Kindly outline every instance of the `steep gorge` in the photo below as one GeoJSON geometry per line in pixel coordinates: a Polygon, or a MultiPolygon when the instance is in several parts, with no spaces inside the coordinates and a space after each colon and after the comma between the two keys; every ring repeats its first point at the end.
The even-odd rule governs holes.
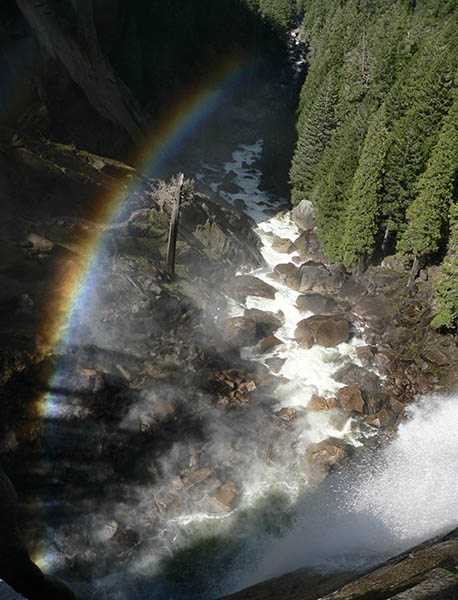
{"type": "MultiPolygon", "coordinates": [[[[305,564],[312,570],[358,569],[456,525],[453,462],[445,459],[438,482],[435,464],[443,459],[437,434],[457,410],[454,396],[425,397],[417,408],[405,407],[419,394],[456,388],[458,356],[455,335],[434,330],[436,263],[423,263],[421,275],[412,286],[407,265],[397,257],[351,274],[341,263],[329,263],[321,248],[325,228],[316,230],[307,202],[290,217],[286,177],[293,141],[294,99],[300,79],[279,52],[294,18],[290,3],[261,6],[263,21],[238,6],[248,25],[263,33],[260,47],[248,35],[233,47],[240,62],[197,88],[206,105],[172,135],[153,120],[153,144],[137,169],[101,154],[124,156],[133,149],[117,125],[104,123],[98,132],[77,122],[85,114],[91,126],[102,121],[80,97],[72,117],[68,112],[78,94],[67,80],[61,88],[69,102],[55,127],[51,101],[61,67],[53,66],[39,101],[16,126],[4,130],[2,144],[3,193],[6,209],[2,216],[2,424],[2,461],[25,501],[21,508],[22,523],[39,564],[69,580],[80,597],[210,598],[305,564]],[[184,199],[177,252],[177,278],[171,279],[165,271],[165,251],[173,187],[155,178],[171,176],[181,169],[196,182],[184,199]],[[408,460],[418,453],[429,430],[431,450],[420,457],[419,467],[429,475],[418,506],[412,506],[412,521],[395,518],[405,494],[414,494],[421,475],[408,460]],[[323,538],[321,548],[303,549],[308,536],[323,538]],[[399,479],[411,484],[396,496],[393,490],[399,479]],[[324,505],[330,518],[324,524],[319,514],[324,505]],[[433,490],[446,488],[439,503],[433,490]],[[362,533],[348,546],[355,528],[362,533]],[[354,524],[343,529],[339,518],[354,524]],[[367,475],[377,464],[376,477],[367,475]]],[[[212,72],[229,46],[219,36],[214,49],[202,41],[203,57],[192,76],[200,78],[210,64],[212,72]]],[[[187,65],[167,50],[161,60],[178,66],[167,93],[187,96],[187,65]]],[[[121,47],[134,39],[144,10],[139,2],[121,47]]],[[[293,50],[316,11],[309,5],[304,28],[290,37],[293,50]]],[[[138,53],[150,56],[144,45],[124,60],[139,68],[138,53]]],[[[301,48],[309,43],[309,75],[313,76],[313,38],[303,40],[301,48]]],[[[143,90],[153,104],[146,110],[161,110],[157,93],[143,90]]],[[[442,452],[453,456],[456,443],[451,431],[442,452]]],[[[181,14],[176,22],[159,4],[154,10],[176,24],[190,13],[181,14]]],[[[211,20],[202,29],[211,33],[219,30],[211,20]]],[[[105,47],[114,31],[105,24],[105,47]]],[[[319,205],[314,212],[320,226],[319,205]]]]}

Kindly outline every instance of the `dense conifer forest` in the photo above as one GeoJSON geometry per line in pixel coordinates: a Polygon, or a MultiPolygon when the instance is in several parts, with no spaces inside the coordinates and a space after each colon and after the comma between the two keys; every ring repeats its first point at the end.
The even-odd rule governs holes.
{"type": "Polygon", "coordinates": [[[455,0],[411,1],[305,0],[300,7],[303,12],[302,36],[308,45],[308,73],[300,95],[297,126],[298,140],[290,172],[293,204],[305,199],[314,203],[321,241],[330,260],[343,262],[348,267],[381,260],[384,256],[396,253],[412,263],[413,275],[425,264],[442,264],[437,284],[437,315],[434,322],[436,326],[454,327],[458,313],[456,199],[458,164],[457,46],[458,36],[457,4],[455,0]]]}

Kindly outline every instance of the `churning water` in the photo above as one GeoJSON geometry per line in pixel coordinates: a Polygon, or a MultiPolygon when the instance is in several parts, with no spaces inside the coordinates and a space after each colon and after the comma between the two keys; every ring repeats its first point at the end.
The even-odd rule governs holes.
{"type": "Polygon", "coordinates": [[[308,500],[304,498],[300,509],[302,516],[293,531],[272,546],[263,558],[257,571],[245,581],[251,583],[307,565],[325,570],[350,569],[382,559],[436,535],[449,531],[458,525],[458,393],[451,395],[429,395],[421,398],[407,409],[407,420],[401,424],[393,440],[381,451],[369,453],[357,464],[329,479],[320,492],[308,500]]]}
{"type": "MultiPolygon", "coordinates": [[[[250,472],[246,474],[237,507],[228,514],[220,515],[184,511],[179,517],[172,518],[133,559],[124,573],[115,574],[97,583],[94,598],[127,599],[209,600],[264,579],[306,566],[325,571],[354,569],[377,561],[458,524],[458,394],[451,396],[430,396],[422,398],[407,410],[407,419],[384,449],[373,452],[361,447],[361,434],[353,430],[351,420],[337,428],[329,412],[312,413],[302,410],[296,456],[301,456],[308,445],[331,436],[343,438],[359,448],[357,459],[316,488],[309,487],[299,460],[288,464],[266,464],[264,460],[253,461],[250,472]]],[[[358,362],[354,346],[364,343],[356,334],[349,342],[330,349],[315,346],[308,350],[301,349],[293,337],[297,322],[310,315],[299,311],[295,305],[299,293],[268,277],[275,266],[295,259],[295,253],[287,255],[276,252],[272,246],[273,235],[293,240],[300,234],[287,212],[269,216],[278,206],[278,199],[260,190],[260,173],[253,167],[263,148],[260,141],[249,146],[241,146],[222,168],[204,164],[197,176],[232,203],[244,201],[247,213],[256,221],[266,266],[252,273],[276,288],[275,300],[249,296],[244,304],[232,303],[229,316],[241,315],[246,307],[283,313],[283,324],[275,334],[282,343],[267,354],[257,354],[255,348],[244,348],[244,356],[262,362],[273,357],[285,359],[279,375],[288,380],[276,389],[276,408],[287,407],[305,408],[313,394],[332,396],[341,385],[331,377],[346,361],[358,362]],[[229,194],[219,187],[222,178],[231,172],[238,192],[229,194]]],[[[132,492],[133,504],[118,509],[125,512],[133,529],[141,529],[143,516],[149,510],[153,489],[146,487],[132,492]]],[[[210,456],[223,451],[223,440],[231,437],[230,424],[209,424],[210,441],[205,450],[210,456]]]]}

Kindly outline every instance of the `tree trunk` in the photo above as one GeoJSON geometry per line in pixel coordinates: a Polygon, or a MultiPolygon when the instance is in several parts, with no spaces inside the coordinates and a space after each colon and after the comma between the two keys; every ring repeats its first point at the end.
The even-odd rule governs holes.
{"type": "Polygon", "coordinates": [[[420,264],[417,256],[415,256],[410,273],[408,283],[408,288],[412,287],[414,281],[417,275],[420,268],[420,264]]]}
{"type": "Polygon", "coordinates": [[[178,179],[176,190],[176,196],[171,216],[168,241],[167,262],[167,269],[170,275],[173,276],[175,268],[175,258],[177,235],[178,229],[179,215],[181,200],[181,194],[184,178],[183,173],[180,173],[178,179]]]}
{"type": "Polygon", "coordinates": [[[99,43],[93,17],[92,0],[70,0],[64,3],[65,11],[62,8],[59,15],[53,7],[55,0],[15,0],[37,38],[50,54],[62,63],[75,83],[82,89],[88,100],[99,114],[122,127],[135,142],[144,139],[144,119],[136,100],[130,91],[116,74],[103,52],[99,43]],[[65,13],[65,18],[61,15],[65,13]]]}

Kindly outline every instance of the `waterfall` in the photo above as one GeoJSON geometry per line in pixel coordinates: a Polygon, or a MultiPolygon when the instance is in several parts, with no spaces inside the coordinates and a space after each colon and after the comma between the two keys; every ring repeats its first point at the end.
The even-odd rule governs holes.
{"type": "Polygon", "coordinates": [[[434,394],[422,397],[415,404],[408,407],[406,421],[400,425],[396,435],[384,449],[374,453],[369,452],[357,463],[327,481],[320,492],[302,500],[301,519],[293,531],[273,545],[263,559],[256,573],[243,582],[247,585],[305,566],[314,567],[324,571],[352,569],[374,563],[432,537],[451,530],[458,525],[458,438],[456,429],[458,422],[458,393],[451,395],[434,394]]]}

